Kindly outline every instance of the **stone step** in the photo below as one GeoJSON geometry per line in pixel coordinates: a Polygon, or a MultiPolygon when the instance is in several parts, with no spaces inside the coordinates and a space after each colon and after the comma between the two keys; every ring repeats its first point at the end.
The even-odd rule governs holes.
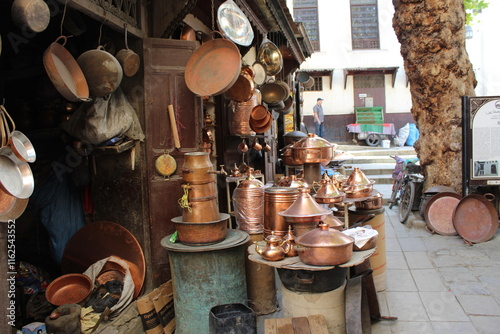
{"type": "Polygon", "coordinates": [[[383,155],[381,156],[400,155],[416,155],[415,149],[409,146],[397,147],[386,148],[378,147],[372,147],[353,145],[338,145],[335,151],[344,151],[356,156],[374,156],[374,155],[378,156],[383,155]]]}
{"type": "MultiPolygon", "coordinates": [[[[376,163],[395,164],[396,160],[390,157],[392,156],[388,155],[386,156],[354,156],[354,158],[345,161],[345,164],[367,164],[376,163]]],[[[397,155],[400,157],[406,159],[416,157],[416,155],[397,155]]]]}

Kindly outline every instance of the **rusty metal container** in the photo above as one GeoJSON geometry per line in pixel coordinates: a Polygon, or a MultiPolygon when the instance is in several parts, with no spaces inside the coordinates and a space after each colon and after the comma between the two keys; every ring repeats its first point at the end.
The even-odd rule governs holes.
{"type": "Polygon", "coordinates": [[[278,213],[287,209],[294,203],[299,194],[298,188],[282,187],[269,187],[264,190],[264,238],[271,234],[271,231],[274,231],[274,234],[281,237],[285,236],[288,230],[289,224],[285,221],[284,217],[280,216],[278,213]]]}
{"type": "Polygon", "coordinates": [[[191,184],[202,183],[207,183],[215,180],[213,174],[218,173],[214,169],[208,152],[189,152],[184,155],[184,162],[181,169],[182,173],[182,177],[184,181],[191,184]]]}
{"type": "Polygon", "coordinates": [[[259,104],[258,99],[260,93],[258,90],[254,89],[253,95],[248,101],[235,103],[234,112],[230,113],[230,126],[229,130],[231,135],[236,136],[246,136],[251,135],[255,132],[251,128],[249,122],[251,113],[253,108],[259,104]]]}
{"type": "Polygon", "coordinates": [[[269,314],[278,310],[277,293],[274,268],[270,266],[252,261],[248,259],[248,247],[255,242],[263,241],[264,237],[262,233],[258,234],[249,235],[249,240],[246,245],[247,253],[245,264],[246,273],[247,291],[249,301],[249,305],[256,314],[259,315],[269,314]]]}

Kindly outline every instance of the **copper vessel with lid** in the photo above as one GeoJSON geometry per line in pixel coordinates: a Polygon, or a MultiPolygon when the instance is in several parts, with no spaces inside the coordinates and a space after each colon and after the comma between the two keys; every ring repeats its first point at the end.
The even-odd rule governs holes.
{"type": "Polygon", "coordinates": [[[332,228],[336,230],[341,231],[344,229],[345,223],[343,222],[332,213],[330,214],[325,216],[325,218],[321,221],[324,223],[328,224],[330,228],[332,228]]]}
{"type": "Polygon", "coordinates": [[[299,193],[298,188],[282,187],[273,187],[264,188],[264,236],[270,235],[272,230],[278,236],[282,237],[287,233],[289,225],[284,218],[280,215],[278,213],[285,210],[291,206],[297,198],[299,193]]]}
{"type": "Polygon", "coordinates": [[[284,217],[287,222],[292,223],[307,223],[318,222],[322,220],[326,215],[331,213],[331,211],[324,208],[317,203],[310,194],[310,188],[298,188],[299,195],[292,205],[287,209],[278,213],[280,216],[284,217]]]}
{"type": "Polygon", "coordinates": [[[292,150],[293,144],[288,144],[284,149],[283,147],[281,157],[282,159],[284,164],[286,165],[293,166],[297,166],[302,164],[302,161],[298,161],[293,158],[292,154],[292,150]]]}
{"type": "Polygon", "coordinates": [[[297,238],[296,242],[300,260],[306,264],[319,266],[324,265],[330,266],[342,264],[348,262],[352,256],[353,250],[354,238],[348,236],[336,230],[332,229],[325,223],[320,223],[317,228],[297,238]]]}
{"type": "Polygon", "coordinates": [[[264,184],[253,176],[253,169],[249,168],[247,171],[247,178],[240,183],[233,192],[233,201],[235,218],[238,229],[243,230],[251,234],[258,234],[263,232],[264,226],[264,184]]]}
{"type": "Polygon", "coordinates": [[[343,185],[343,189],[346,194],[346,198],[359,198],[366,197],[370,196],[373,190],[373,185],[374,181],[367,178],[365,174],[361,171],[359,167],[354,167],[353,171],[343,185]]]}
{"type": "Polygon", "coordinates": [[[320,182],[320,186],[316,193],[314,197],[317,202],[321,204],[328,204],[342,202],[345,195],[345,193],[339,191],[334,182],[333,182],[325,171],[322,178],[320,182]]]}
{"type": "Polygon", "coordinates": [[[293,159],[302,164],[305,163],[317,163],[324,162],[332,160],[334,153],[334,151],[337,145],[330,142],[314,134],[310,133],[308,137],[304,138],[293,144],[292,149],[292,155],[293,159]]]}
{"type": "Polygon", "coordinates": [[[292,228],[290,225],[287,234],[283,237],[283,241],[281,245],[283,249],[286,257],[293,257],[298,255],[298,253],[295,247],[295,237],[293,233],[292,228]]]}
{"type": "Polygon", "coordinates": [[[280,245],[282,241],[281,238],[277,236],[273,233],[265,238],[266,243],[265,247],[261,249],[258,243],[254,244],[257,246],[255,248],[258,254],[260,254],[265,260],[270,261],[277,261],[281,260],[285,257],[285,253],[284,249],[280,245]]]}

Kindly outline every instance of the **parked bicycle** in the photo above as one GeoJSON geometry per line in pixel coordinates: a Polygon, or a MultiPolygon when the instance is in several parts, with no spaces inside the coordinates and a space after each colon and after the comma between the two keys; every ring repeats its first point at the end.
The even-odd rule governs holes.
{"type": "Polygon", "coordinates": [[[394,181],[390,200],[388,201],[390,210],[394,205],[398,205],[399,209],[399,221],[404,224],[407,220],[411,211],[419,209],[421,198],[421,191],[424,179],[424,176],[420,174],[421,170],[421,166],[418,164],[419,158],[413,158],[405,159],[397,156],[390,156],[397,161],[392,177],[394,181]]]}

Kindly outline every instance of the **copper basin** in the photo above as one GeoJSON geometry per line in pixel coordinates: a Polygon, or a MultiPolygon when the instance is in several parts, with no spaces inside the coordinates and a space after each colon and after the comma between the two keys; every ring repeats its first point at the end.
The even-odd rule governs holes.
{"type": "Polygon", "coordinates": [[[81,274],[74,273],[68,274],[59,277],[50,283],[45,292],[46,299],[52,304],[58,306],[66,304],[76,304],[84,300],[90,294],[93,289],[93,284],[88,276],[81,274]]]}
{"type": "Polygon", "coordinates": [[[183,221],[183,217],[176,217],[171,220],[175,225],[178,234],[178,238],[181,243],[186,245],[197,246],[213,244],[223,241],[226,238],[229,215],[221,212],[215,220],[201,223],[191,223],[183,221]]]}

